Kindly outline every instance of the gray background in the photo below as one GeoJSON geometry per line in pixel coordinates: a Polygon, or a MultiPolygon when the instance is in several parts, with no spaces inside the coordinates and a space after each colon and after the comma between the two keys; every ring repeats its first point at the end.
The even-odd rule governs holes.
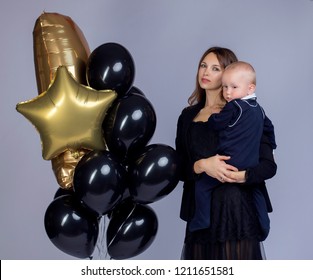
{"type": "MultiPolygon", "coordinates": [[[[1,187],[0,192],[0,259],[74,259],[55,248],[45,233],[43,221],[44,214],[58,187],[51,168],[51,163],[42,159],[39,135],[27,119],[15,111],[16,103],[34,98],[37,94],[33,56],[32,32],[35,21],[43,11],[60,13],[71,17],[82,30],[92,50],[105,42],[117,42],[126,47],[133,56],[136,67],[135,85],[144,92],[153,105],[157,115],[157,128],[150,143],[162,143],[174,146],[177,119],[194,87],[197,63],[204,50],[213,45],[229,47],[238,55],[239,59],[248,61],[255,66],[258,81],[257,92],[260,102],[275,125],[278,148],[275,155],[278,166],[278,174],[267,183],[274,208],[271,218],[272,227],[270,235],[264,244],[268,259],[313,259],[312,237],[313,233],[312,144],[313,133],[311,104],[313,100],[312,88],[313,38],[313,0],[189,0],[154,0],[96,0],[92,1],[70,0],[66,1],[12,0],[1,0],[0,19],[0,59],[1,63],[0,106],[1,187]]],[[[181,183],[171,194],[150,206],[155,210],[159,220],[159,230],[153,244],[135,259],[179,259],[184,236],[184,223],[178,218],[181,195],[181,183]]]]}

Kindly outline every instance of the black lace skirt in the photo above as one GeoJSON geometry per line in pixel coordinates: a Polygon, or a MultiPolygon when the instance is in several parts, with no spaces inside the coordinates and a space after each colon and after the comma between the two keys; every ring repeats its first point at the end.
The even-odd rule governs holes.
{"type": "Polygon", "coordinates": [[[182,259],[213,259],[217,260],[230,259],[243,259],[247,260],[252,259],[264,259],[264,254],[262,251],[262,245],[260,241],[261,229],[258,220],[254,203],[251,189],[242,185],[234,184],[222,184],[215,189],[212,194],[211,223],[210,228],[200,230],[193,232],[189,232],[187,223],[186,231],[185,242],[182,254],[182,259]]]}

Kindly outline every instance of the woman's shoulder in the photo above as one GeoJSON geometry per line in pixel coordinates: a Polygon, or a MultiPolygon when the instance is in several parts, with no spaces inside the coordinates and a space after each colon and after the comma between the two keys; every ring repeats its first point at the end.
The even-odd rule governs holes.
{"type": "Polygon", "coordinates": [[[197,104],[195,105],[188,106],[184,108],[183,108],[180,115],[179,114],[178,123],[181,124],[187,124],[191,122],[192,120],[197,114],[199,110],[198,108],[197,110],[197,104]]]}
{"type": "Polygon", "coordinates": [[[200,105],[198,104],[193,104],[195,105],[190,105],[183,108],[181,114],[182,115],[188,115],[193,113],[199,111],[200,107],[200,105]]]}

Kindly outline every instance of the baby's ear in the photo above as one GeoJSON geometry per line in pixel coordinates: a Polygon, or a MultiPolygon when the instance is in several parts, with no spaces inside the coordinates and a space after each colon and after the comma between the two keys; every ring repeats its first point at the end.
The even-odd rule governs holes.
{"type": "Polygon", "coordinates": [[[248,95],[249,95],[255,92],[256,86],[255,84],[250,84],[249,87],[249,91],[248,95]]]}

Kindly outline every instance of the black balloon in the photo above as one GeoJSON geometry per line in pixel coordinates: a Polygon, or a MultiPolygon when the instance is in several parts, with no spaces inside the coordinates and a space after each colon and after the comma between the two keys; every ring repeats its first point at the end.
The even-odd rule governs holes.
{"type": "Polygon", "coordinates": [[[101,90],[108,89],[115,90],[119,96],[125,95],[130,88],[133,82],[135,74],[135,67],[133,59],[131,55],[127,49],[121,45],[116,43],[105,43],[94,50],[90,55],[87,62],[86,75],[87,73],[87,81],[89,86],[97,90],[101,90]]]}
{"type": "Polygon", "coordinates": [[[103,131],[105,140],[110,151],[117,155],[122,162],[127,158],[128,159],[137,154],[139,150],[145,146],[150,140],[156,128],[156,115],[153,107],[149,100],[143,96],[138,94],[129,94],[115,101],[108,111],[107,115],[103,123],[103,131]]]}
{"type": "Polygon", "coordinates": [[[97,217],[85,211],[81,206],[79,202],[75,199],[73,195],[62,195],[53,200],[48,207],[45,214],[44,221],[45,229],[48,236],[55,246],[62,251],[72,256],[79,258],[89,258],[93,252],[96,244],[99,232],[99,227],[97,217]]]}
{"type": "Polygon", "coordinates": [[[54,200],[55,199],[60,196],[65,195],[69,195],[67,194],[73,195],[73,189],[64,189],[60,187],[59,187],[54,196],[54,200]]]}
{"type": "Polygon", "coordinates": [[[129,93],[129,95],[133,94],[137,94],[142,96],[146,96],[145,95],[138,87],[132,86],[127,93],[127,96],[129,93]]]}
{"type": "Polygon", "coordinates": [[[116,159],[113,154],[107,151],[92,151],[85,155],[76,166],[73,180],[74,192],[77,197],[90,209],[94,211],[99,215],[105,214],[113,208],[122,198],[125,188],[125,176],[126,170],[116,159]]]}
{"type": "Polygon", "coordinates": [[[176,151],[170,146],[162,144],[152,144],[144,148],[141,153],[129,166],[130,186],[130,193],[134,200],[139,203],[146,204],[159,200],[170,193],[175,188],[179,181],[179,169],[180,167],[179,158],[176,151]]]}
{"type": "Polygon", "coordinates": [[[137,204],[130,200],[126,200],[117,206],[112,213],[107,230],[107,246],[108,254],[114,259],[127,259],[138,255],[146,250],[151,245],[155,238],[158,227],[158,222],[156,214],[149,206],[137,204]]]}

